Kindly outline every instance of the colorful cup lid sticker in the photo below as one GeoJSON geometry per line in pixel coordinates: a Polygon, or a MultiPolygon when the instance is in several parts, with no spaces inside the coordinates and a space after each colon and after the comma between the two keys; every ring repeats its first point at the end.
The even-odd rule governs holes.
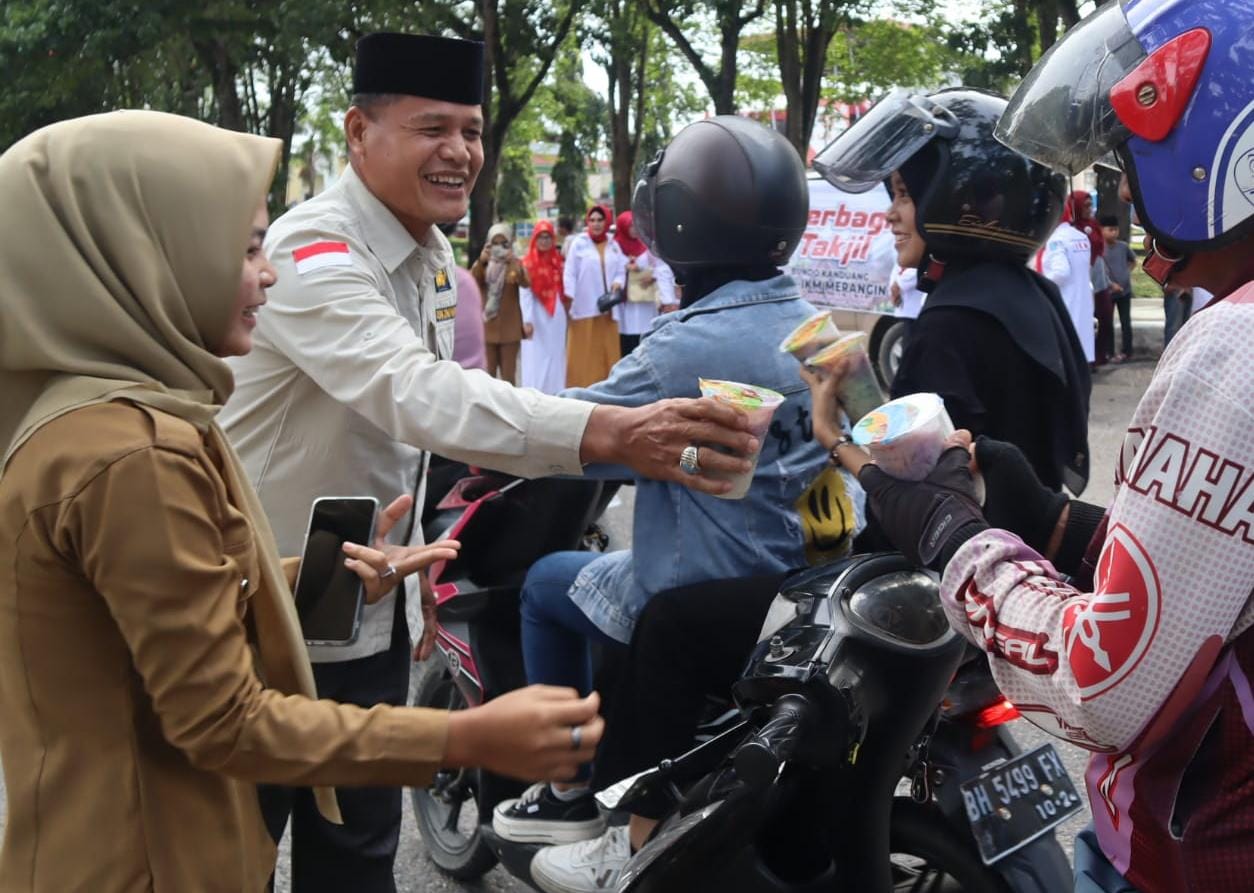
{"type": "Polygon", "coordinates": [[[807,364],[813,366],[822,366],[834,360],[842,358],[858,350],[865,350],[866,342],[866,334],[861,332],[855,332],[842,337],[833,343],[825,347],[807,360],[807,364]]]}
{"type": "Polygon", "coordinates": [[[747,408],[755,408],[767,405],[776,405],[784,400],[783,395],[770,389],[728,381],[699,379],[699,384],[702,395],[747,408]]]}
{"type": "Polygon", "coordinates": [[[855,443],[863,446],[890,442],[918,428],[934,419],[944,404],[936,394],[913,394],[889,402],[862,417],[851,431],[855,443]]]}
{"type": "Polygon", "coordinates": [[[821,312],[811,317],[799,326],[781,343],[780,350],[786,352],[805,346],[817,336],[824,333],[824,329],[830,329],[830,333],[833,338],[838,332],[829,312],[821,312]]]}

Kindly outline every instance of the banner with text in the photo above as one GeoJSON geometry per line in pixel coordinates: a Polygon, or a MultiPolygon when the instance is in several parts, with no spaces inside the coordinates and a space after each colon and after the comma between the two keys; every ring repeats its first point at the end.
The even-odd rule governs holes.
{"type": "Polygon", "coordinates": [[[889,282],[896,260],[893,236],[886,221],[890,198],[882,185],[864,194],[844,193],[822,179],[810,179],[810,214],[805,233],[787,268],[798,284],[802,297],[816,305],[851,310],[886,313],[893,311],[889,295],[889,282]]]}

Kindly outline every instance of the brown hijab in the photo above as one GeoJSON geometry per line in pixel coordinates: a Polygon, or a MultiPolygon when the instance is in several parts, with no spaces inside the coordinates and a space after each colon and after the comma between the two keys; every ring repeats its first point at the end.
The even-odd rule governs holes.
{"type": "MultiPolygon", "coordinates": [[[[223,460],[225,482],[234,504],[249,518],[257,539],[262,579],[250,607],[258,637],[259,670],[267,685],[289,694],[316,696],[310,664],[270,526],[237,457],[214,419],[235,385],[229,366],[212,352],[228,330],[254,213],[274,176],[280,141],[223,130],[182,117],[149,111],[121,111],[60,122],[29,135],[0,156],[0,368],[0,476],[11,455],[42,425],[74,409],[119,398],[154,407],[197,425],[223,460]]],[[[319,809],[331,821],[341,821],[332,790],[317,790],[319,809]]]]}

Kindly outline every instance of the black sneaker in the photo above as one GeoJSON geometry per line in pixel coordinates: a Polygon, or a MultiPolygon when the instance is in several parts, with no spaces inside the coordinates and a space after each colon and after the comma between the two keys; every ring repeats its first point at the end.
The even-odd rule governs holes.
{"type": "Polygon", "coordinates": [[[504,801],[495,808],[493,815],[493,828],[502,838],[519,843],[564,844],[599,837],[606,829],[606,822],[590,792],[566,803],[554,796],[547,781],[530,786],[519,798],[504,801]]]}

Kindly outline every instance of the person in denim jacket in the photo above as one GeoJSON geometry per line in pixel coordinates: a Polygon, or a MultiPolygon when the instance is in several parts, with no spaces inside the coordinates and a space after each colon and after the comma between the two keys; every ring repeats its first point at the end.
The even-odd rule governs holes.
{"type": "MultiPolygon", "coordinates": [[[[785,395],[764,438],[753,482],[743,500],[730,500],[686,492],[684,488],[637,478],[632,549],[610,553],[564,552],[547,556],[530,569],[522,589],[522,639],[528,681],[590,689],[592,642],[629,644],[635,621],[650,598],[662,591],[702,581],[790,571],[817,557],[846,552],[862,516],[862,497],[855,481],[827,468],[827,451],[814,439],[809,391],[799,377],[797,360],[778,349],[781,341],[817,310],[801,298],[794,280],[779,271],[804,229],[808,206],[804,172],[796,153],[786,141],[749,120],[717,118],[688,127],[665,152],[637,191],[635,220],[653,251],[675,267],[685,286],[681,310],[656,319],[636,350],[616,364],[607,380],[588,387],[566,390],[562,395],[603,404],[639,406],[674,397],[697,395],[699,377],[738,381],[785,395]],[[757,265],[743,265],[756,256],[735,238],[735,226],[689,192],[682,213],[703,215],[702,221],[678,224],[691,236],[706,225],[717,251],[731,251],[740,264],[689,264],[652,231],[651,193],[665,194],[665,164],[712,156],[680,144],[697,140],[723,144],[755,139],[751,152],[766,154],[759,166],[783,168],[784,185],[760,176],[770,193],[760,204],[783,204],[783,208],[755,208],[754,215],[790,214],[781,232],[762,226],[747,227],[752,238],[769,240],[769,250],[757,250],[757,265]],[[826,484],[830,511],[812,511],[811,491],[826,484]],[[650,192],[643,209],[640,189],[650,192]]],[[[563,789],[540,785],[496,808],[493,824],[498,834],[516,841],[558,843],[595,837],[605,828],[584,780],[563,789]]],[[[636,477],[624,468],[592,465],[584,474],[613,478],[636,477]]],[[[743,191],[745,172],[732,170],[728,176],[743,191]]],[[[725,153],[743,166],[743,153],[725,153]]]]}

